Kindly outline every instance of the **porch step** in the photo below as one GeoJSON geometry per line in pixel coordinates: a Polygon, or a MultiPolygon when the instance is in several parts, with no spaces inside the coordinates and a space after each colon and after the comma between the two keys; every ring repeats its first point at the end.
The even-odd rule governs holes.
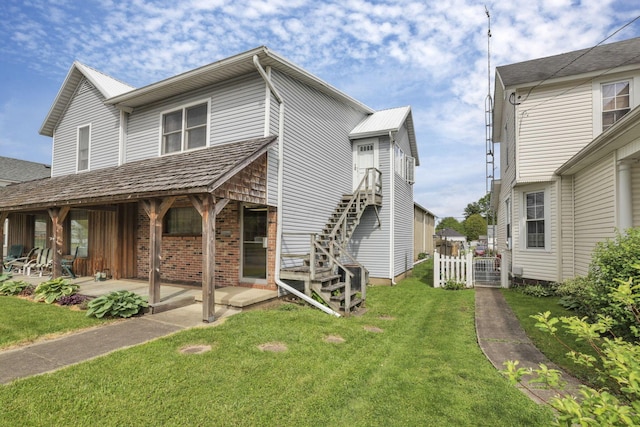
{"type": "Polygon", "coordinates": [[[196,300],[194,296],[185,296],[181,297],[172,298],[166,301],[162,301],[158,303],[153,304],[149,304],[146,314],[152,315],[168,311],[190,305],[194,304],[196,300]]]}

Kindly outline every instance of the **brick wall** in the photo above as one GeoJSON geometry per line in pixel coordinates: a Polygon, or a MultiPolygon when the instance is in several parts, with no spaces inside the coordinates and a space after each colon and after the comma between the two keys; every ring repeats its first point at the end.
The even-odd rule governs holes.
{"type": "MultiPolygon", "coordinates": [[[[269,207],[268,216],[267,284],[240,283],[239,279],[240,273],[241,227],[240,202],[231,201],[217,216],[216,225],[216,267],[215,278],[217,287],[228,286],[243,286],[276,290],[274,273],[275,265],[276,226],[277,216],[276,208],[269,207]]],[[[164,234],[162,238],[162,249],[161,280],[167,282],[201,284],[202,278],[202,236],[173,236],[164,234]]],[[[143,208],[139,205],[138,214],[137,245],[137,265],[138,277],[146,280],[149,276],[149,219],[143,208]]],[[[173,206],[189,206],[190,202],[186,199],[177,199],[173,206]]]]}

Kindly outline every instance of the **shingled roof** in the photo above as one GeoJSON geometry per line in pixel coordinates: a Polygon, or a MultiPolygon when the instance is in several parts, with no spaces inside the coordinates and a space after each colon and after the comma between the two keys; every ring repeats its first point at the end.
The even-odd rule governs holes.
{"type": "Polygon", "coordinates": [[[124,202],[153,197],[160,197],[211,192],[264,153],[275,143],[276,136],[224,144],[202,149],[137,161],[114,167],[16,184],[0,188],[0,211],[13,211],[38,209],[54,206],[74,206],[124,202]]]}
{"type": "Polygon", "coordinates": [[[50,165],[6,157],[0,157],[0,181],[15,182],[21,182],[50,177],[51,173],[50,165]]]}
{"type": "Polygon", "coordinates": [[[589,49],[584,49],[538,59],[497,67],[496,71],[499,75],[505,87],[516,86],[540,81],[552,78],[557,78],[583,74],[591,72],[608,70],[613,68],[640,63],[640,37],[627,40],[596,46],[589,53],[589,49]]]}

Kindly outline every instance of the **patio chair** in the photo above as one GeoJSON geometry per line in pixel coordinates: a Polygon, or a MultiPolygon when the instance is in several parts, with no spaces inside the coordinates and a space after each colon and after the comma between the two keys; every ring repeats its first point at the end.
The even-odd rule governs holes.
{"type": "Polygon", "coordinates": [[[18,273],[26,274],[26,269],[29,264],[33,262],[39,257],[40,253],[40,248],[32,248],[26,256],[15,259],[6,263],[6,268],[10,271],[14,271],[18,273]]]}
{"type": "Polygon", "coordinates": [[[52,271],[53,253],[54,249],[46,248],[41,251],[41,254],[35,265],[33,265],[32,269],[38,272],[40,277],[42,277],[44,271],[52,271]]]}
{"type": "Polygon", "coordinates": [[[13,244],[9,249],[6,257],[3,258],[3,271],[9,271],[8,266],[7,268],[7,263],[15,260],[21,257],[24,249],[24,245],[18,244],[13,244]]]}
{"type": "Polygon", "coordinates": [[[64,273],[65,273],[71,277],[71,278],[75,279],[76,277],[73,271],[73,268],[74,262],[77,257],[78,252],[79,248],[77,245],[72,258],[63,258],[61,261],[61,267],[64,273]]]}

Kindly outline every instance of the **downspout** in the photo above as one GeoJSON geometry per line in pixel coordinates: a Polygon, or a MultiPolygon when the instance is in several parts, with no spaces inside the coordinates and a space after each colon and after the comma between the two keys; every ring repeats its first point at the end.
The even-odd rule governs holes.
{"type": "Polygon", "coordinates": [[[395,144],[395,139],[392,131],[389,131],[390,145],[390,171],[391,169],[390,177],[390,208],[390,267],[391,285],[396,285],[395,278],[395,258],[394,260],[395,252],[395,225],[394,227],[395,219],[394,215],[395,213],[395,144]]]}
{"type": "Polygon", "coordinates": [[[277,195],[278,199],[277,204],[277,219],[275,269],[275,281],[277,285],[323,311],[340,318],[340,314],[309,297],[286,283],[280,279],[283,225],[282,221],[283,213],[283,195],[284,161],[284,129],[285,107],[284,99],[280,95],[276,88],[267,74],[260,64],[258,56],[254,54],[253,59],[254,65],[274,96],[277,100],[279,104],[278,150],[278,158],[277,195]]]}

